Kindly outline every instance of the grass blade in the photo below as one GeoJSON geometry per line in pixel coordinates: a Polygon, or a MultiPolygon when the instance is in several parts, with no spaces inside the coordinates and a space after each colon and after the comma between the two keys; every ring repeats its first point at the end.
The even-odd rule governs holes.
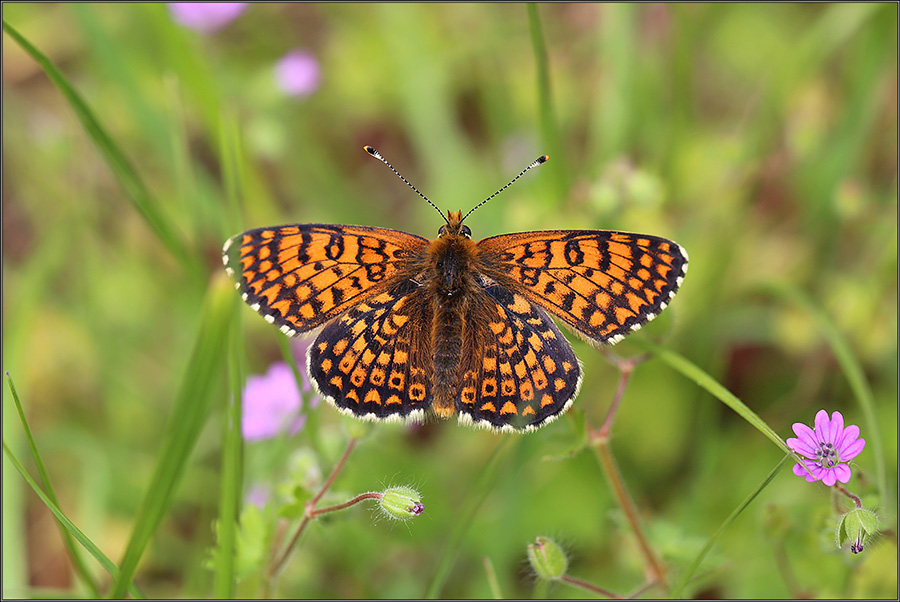
{"type": "Polygon", "coordinates": [[[628,341],[643,350],[652,353],[707,391],[733,410],[782,449],[785,453],[792,454],[783,439],[754,412],[729,391],[706,372],[682,356],[660,345],[645,339],[635,339],[628,341]]]}
{"type": "Polygon", "coordinates": [[[670,599],[677,599],[682,597],[681,593],[686,585],[698,568],[718,538],[750,504],[768,485],[780,471],[787,460],[793,456],[787,454],[770,472],[757,488],[746,497],[741,503],[724,521],[707,542],[683,573],[669,594],[670,599]]]}
{"type": "Polygon", "coordinates": [[[223,272],[213,278],[204,307],[199,332],[169,419],[155,470],[137,514],[133,530],[120,565],[121,571],[110,596],[118,599],[124,595],[127,582],[133,577],[142,554],[172,502],[186,464],[215,399],[222,391],[223,355],[235,306],[233,288],[223,272]]]}
{"type": "MultiPolygon", "coordinates": [[[[242,412],[242,391],[243,381],[240,313],[233,310],[229,332],[227,350],[228,356],[227,360],[231,397],[225,417],[222,458],[222,474],[217,535],[217,546],[214,582],[214,596],[219,599],[234,598],[236,588],[236,555],[237,533],[241,500],[243,465],[242,412]]],[[[237,207],[237,196],[241,181],[239,137],[236,120],[229,115],[222,120],[220,141],[223,170],[229,206],[237,207]]],[[[237,295],[233,295],[233,307],[238,310],[237,295]]]]}
{"type": "Polygon", "coordinates": [[[522,439],[514,435],[505,437],[495,449],[491,457],[483,468],[476,484],[469,495],[464,505],[464,509],[460,514],[438,563],[436,572],[429,587],[423,599],[436,599],[440,593],[449,574],[459,550],[466,531],[475,523],[473,519],[493,486],[496,472],[506,456],[506,452],[515,445],[521,443],[522,439]]]}
{"type": "MultiPolygon", "coordinates": [[[[4,440],[3,448],[9,459],[18,471],[64,528],[75,539],[90,553],[94,556],[101,565],[115,578],[120,575],[120,571],[110,559],[73,523],[66,516],[58,506],[40,487],[31,477],[12,452],[4,440]]],[[[133,597],[144,599],[143,595],[129,580],[126,587],[133,597]]]]}
{"type": "MultiPolygon", "coordinates": [[[[26,418],[11,376],[6,373],[9,388],[12,396],[39,474],[46,490],[46,496],[55,506],[59,507],[59,502],[36,444],[31,430],[26,418]]],[[[100,594],[99,586],[91,574],[74,544],[72,536],[62,523],[58,522],[63,540],[76,571],[87,586],[93,597],[98,598],[100,594]]]]}
{"type": "Polygon", "coordinates": [[[128,159],[101,125],[86,103],[65,77],[47,57],[35,47],[19,32],[4,20],[3,28],[43,69],[49,78],[61,92],[75,113],[87,133],[115,175],[126,196],[147,222],[165,246],[180,260],[183,265],[196,274],[200,274],[199,265],[192,257],[170,223],[158,209],[158,202],[154,199],[128,159]]]}
{"type": "Polygon", "coordinates": [[[533,3],[528,3],[527,7],[532,45],[535,59],[540,123],[543,143],[547,145],[549,155],[557,159],[553,169],[549,170],[553,176],[556,188],[555,192],[556,198],[563,199],[567,197],[569,180],[568,173],[568,168],[562,149],[559,129],[553,105],[549,71],[548,58],[537,5],[533,3]]]}

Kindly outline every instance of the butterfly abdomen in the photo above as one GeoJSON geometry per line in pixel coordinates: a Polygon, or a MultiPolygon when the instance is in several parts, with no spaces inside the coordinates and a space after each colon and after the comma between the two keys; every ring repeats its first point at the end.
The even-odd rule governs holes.
{"type": "Polygon", "coordinates": [[[469,238],[459,235],[445,235],[432,242],[427,251],[430,272],[427,284],[433,307],[431,329],[434,369],[432,393],[434,412],[442,418],[448,418],[455,413],[455,401],[459,388],[459,367],[461,363],[463,330],[474,285],[473,263],[477,249],[469,238]]]}

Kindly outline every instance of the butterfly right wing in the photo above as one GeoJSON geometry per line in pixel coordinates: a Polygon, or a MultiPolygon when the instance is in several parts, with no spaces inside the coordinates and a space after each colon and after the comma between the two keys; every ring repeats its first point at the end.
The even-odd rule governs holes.
{"type": "Polygon", "coordinates": [[[238,274],[236,286],[247,304],[288,336],[294,336],[322,325],[380,291],[390,278],[405,267],[424,250],[429,241],[425,238],[395,230],[369,227],[319,224],[298,224],[251,230],[230,238],[223,247],[223,263],[229,275],[238,274]]]}
{"type": "Polygon", "coordinates": [[[513,290],[520,290],[530,300],[565,321],[577,332],[592,342],[614,344],[658,315],[676,294],[686,274],[688,262],[687,252],[677,243],[657,236],[603,230],[525,232],[491,237],[478,242],[485,275],[513,290]]]}

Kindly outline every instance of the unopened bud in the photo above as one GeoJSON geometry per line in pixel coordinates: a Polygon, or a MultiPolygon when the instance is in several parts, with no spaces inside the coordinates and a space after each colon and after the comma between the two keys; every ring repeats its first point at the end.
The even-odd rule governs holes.
{"type": "Polygon", "coordinates": [[[425,507],[422,503],[420,494],[415,490],[409,487],[401,487],[390,487],[383,492],[380,502],[380,506],[388,517],[399,520],[408,520],[424,513],[425,507]]]}
{"type": "Polygon", "coordinates": [[[557,580],[563,577],[567,570],[568,561],[561,547],[551,539],[539,536],[535,539],[535,543],[527,545],[527,555],[532,568],[540,579],[557,580]]]}
{"type": "Polygon", "coordinates": [[[837,547],[842,547],[845,542],[851,541],[851,551],[855,554],[862,552],[870,537],[878,532],[878,521],[877,516],[874,512],[861,508],[856,508],[843,515],[839,520],[835,535],[837,547]]]}

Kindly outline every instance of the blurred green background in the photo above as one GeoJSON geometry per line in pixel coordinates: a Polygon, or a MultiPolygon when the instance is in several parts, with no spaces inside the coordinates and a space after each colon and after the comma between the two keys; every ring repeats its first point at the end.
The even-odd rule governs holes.
{"type": "MultiPolygon", "coordinates": [[[[154,213],[186,251],[181,259],[141,214],[57,87],[8,34],[3,35],[3,369],[13,377],[63,510],[115,563],[121,559],[159,456],[177,390],[195,376],[187,370],[207,290],[221,277],[221,242],[241,229],[292,222],[352,223],[394,228],[432,237],[442,222],[433,210],[360,148],[370,143],[442,209],[468,210],[544,152],[553,159],[467,219],[476,239],[519,230],[607,228],[671,237],[690,251],[690,270],[680,293],[662,317],[634,336],[659,340],[721,381],[785,439],[795,421],[810,424],[817,409],[840,410],[868,441],[848,487],[877,509],[888,532],[858,557],[832,547],[832,498],[822,484],[809,485],[785,468],[723,535],[685,593],[697,597],[897,597],[897,5],[855,3],[761,5],[539,4],[535,23],[521,4],[254,5],[217,31],[204,33],[176,23],[166,5],[3,5],[3,19],[49,57],[80,95],[144,181],[154,213]],[[861,366],[874,400],[875,422],[867,421],[835,353],[807,306],[793,303],[785,290],[800,293],[825,315],[861,366]],[[304,97],[287,94],[275,83],[275,63],[294,48],[308,51],[319,63],[319,85],[304,97]],[[546,89],[533,28],[537,22],[546,52],[546,89]],[[883,463],[889,497],[878,496],[878,460],[883,463]]],[[[416,486],[427,512],[403,526],[359,506],[312,523],[274,591],[284,597],[416,598],[424,595],[440,567],[449,569],[440,597],[491,597],[484,559],[489,559],[504,597],[530,597],[536,585],[526,566],[525,545],[543,534],[564,544],[572,575],[625,595],[643,583],[642,560],[591,451],[547,461],[575,444],[575,413],[599,427],[615,391],[619,373],[600,352],[570,336],[584,367],[584,383],[573,414],[502,447],[492,473],[482,472],[506,436],[439,423],[419,429],[377,424],[359,445],[333,487],[334,501],[393,484],[416,486]]],[[[612,448],[650,536],[674,580],[713,532],[784,455],[777,447],[706,392],[657,359],[636,370],[613,429],[612,448]]],[[[167,512],[140,560],[135,582],[148,597],[212,597],[214,573],[208,566],[219,511],[225,410],[229,395],[225,355],[212,378],[216,398],[167,512]]],[[[50,512],[3,458],[3,596],[84,596],[50,512]]],[[[315,412],[325,453],[312,454],[307,428],[292,439],[246,444],[244,484],[283,482],[289,466],[329,472],[346,442],[346,420],[324,404],[315,412]]],[[[240,305],[246,371],[259,375],[281,357],[277,331],[240,305]]],[[[3,439],[20,460],[31,458],[8,390],[4,385],[3,439]]],[[[557,583],[550,595],[581,598],[586,593],[557,583]]],[[[261,591],[248,576],[237,591],[252,598],[261,591]]],[[[109,578],[90,558],[86,563],[105,588],[109,578]]],[[[614,349],[623,356],[639,352],[626,340],[614,349]]]]}

